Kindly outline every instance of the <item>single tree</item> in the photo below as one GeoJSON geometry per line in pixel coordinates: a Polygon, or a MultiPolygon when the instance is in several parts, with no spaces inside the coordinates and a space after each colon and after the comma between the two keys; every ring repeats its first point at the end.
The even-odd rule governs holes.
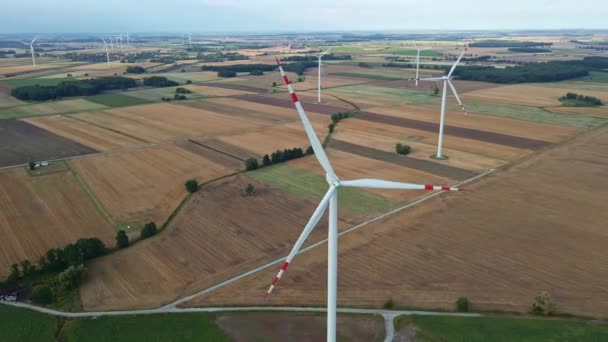
{"type": "Polygon", "coordinates": [[[250,183],[249,182],[245,188],[245,191],[246,195],[250,195],[253,194],[254,190],[254,186],[250,183]]]}
{"type": "Polygon", "coordinates": [[[532,306],[532,314],[548,316],[554,313],[554,306],[551,295],[546,291],[542,291],[537,297],[536,295],[534,302],[532,306]]]}
{"type": "Polygon", "coordinates": [[[10,283],[15,283],[20,279],[21,275],[19,268],[19,265],[15,263],[16,264],[12,264],[10,269],[11,271],[9,276],[7,280],[9,284],[10,283]]]}
{"type": "Polygon", "coordinates": [[[116,247],[120,249],[128,247],[129,243],[129,239],[128,236],[124,230],[120,230],[117,232],[116,239],[116,247]]]}
{"type": "Polygon", "coordinates": [[[306,150],[306,154],[310,155],[313,154],[314,154],[314,150],[313,150],[312,146],[308,146],[306,150]]]}
{"type": "Polygon", "coordinates": [[[29,165],[29,170],[35,170],[36,166],[36,163],[34,162],[30,162],[29,165]]]}
{"type": "Polygon", "coordinates": [[[276,87],[277,85],[276,81],[275,83],[274,81],[272,84],[272,87],[276,87]]]}
{"type": "Polygon", "coordinates": [[[439,93],[439,89],[436,85],[433,92],[434,95],[438,95],[439,93]]]}
{"type": "Polygon", "coordinates": [[[336,124],[335,126],[335,123],[330,123],[332,124],[328,125],[329,132],[330,134],[334,132],[336,124]]]}
{"type": "Polygon", "coordinates": [[[469,301],[467,297],[459,297],[456,302],[456,311],[461,312],[467,312],[470,310],[470,306],[469,301]]]}
{"type": "Polygon", "coordinates": [[[268,154],[265,154],[263,158],[263,164],[264,166],[268,166],[272,164],[272,163],[268,154]]]}
{"type": "Polygon", "coordinates": [[[258,167],[258,162],[256,158],[250,158],[245,161],[245,166],[247,171],[256,170],[258,167]]]}
{"type": "Polygon", "coordinates": [[[189,179],[185,184],[186,189],[189,193],[193,193],[197,192],[199,188],[199,184],[197,180],[193,179],[189,179]]]}
{"type": "Polygon", "coordinates": [[[150,237],[156,234],[158,231],[156,224],[153,222],[148,222],[150,223],[146,223],[141,231],[140,235],[142,239],[145,239],[150,237]]]}

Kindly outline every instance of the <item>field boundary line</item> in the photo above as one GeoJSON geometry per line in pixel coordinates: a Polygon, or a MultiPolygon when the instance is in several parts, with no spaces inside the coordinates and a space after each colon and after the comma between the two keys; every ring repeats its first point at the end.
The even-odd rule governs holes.
{"type": "MultiPolygon", "coordinates": [[[[63,115],[74,120],[82,122],[90,125],[110,131],[119,134],[136,140],[145,143],[152,143],[154,142],[144,140],[144,139],[134,136],[125,133],[108,127],[103,126],[99,124],[93,123],[89,121],[67,115],[63,115]]],[[[130,121],[134,121],[136,120],[132,120],[130,121]]]]}
{"type": "MultiPolygon", "coordinates": [[[[226,280],[208,288],[177,300],[161,307],[160,310],[168,310],[202,295],[206,294],[227,285],[270,267],[278,264],[284,261],[286,257],[285,256],[264,264],[258,267],[226,280]]],[[[402,206],[351,227],[338,233],[338,237],[354,231],[370,223],[383,219],[388,216],[424,202],[442,194],[442,192],[437,192],[408,203],[402,206]]],[[[467,184],[496,171],[496,169],[491,169],[489,170],[459,183],[454,186],[459,186],[467,184]]],[[[308,251],[327,242],[327,238],[301,249],[298,255],[308,251]]]]}

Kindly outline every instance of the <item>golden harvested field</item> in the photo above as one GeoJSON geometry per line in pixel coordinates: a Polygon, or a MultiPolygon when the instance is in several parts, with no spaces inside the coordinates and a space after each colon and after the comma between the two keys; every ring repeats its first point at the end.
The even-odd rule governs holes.
{"type": "MultiPolygon", "coordinates": [[[[328,149],[327,152],[331,163],[338,177],[345,180],[350,179],[373,178],[377,178],[401,182],[446,185],[452,185],[457,183],[456,181],[442,177],[384,162],[333,149],[328,149]]],[[[407,202],[426,194],[426,191],[404,191],[376,190],[364,189],[394,201],[407,202]]],[[[325,173],[315,158],[301,158],[291,162],[290,165],[308,170],[324,177],[325,173]]]]}
{"type": "MultiPolygon", "coordinates": [[[[482,115],[471,113],[465,115],[460,111],[446,112],[446,125],[456,126],[528,138],[553,142],[558,142],[570,138],[585,130],[581,128],[564,126],[513,119],[487,115],[482,115]]],[[[411,106],[403,105],[405,106],[384,107],[374,108],[368,110],[372,112],[411,119],[437,123],[441,120],[439,110],[421,107],[411,106]]]]}
{"type": "Polygon", "coordinates": [[[10,265],[28,259],[34,263],[51,248],[58,248],[74,242],[80,238],[91,237],[98,237],[108,245],[113,245],[114,237],[114,230],[110,225],[98,212],[93,202],[88,196],[71,172],[66,171],[42,176],[31,177],[23,168],[13,168],[0,171],[0,232],[3,238],[0,244],[0,277],[3,278],[8,275],[10,265]]]}
{"type": "MultiPolygon", "coordinates": [[[[322,100],[321,104],[345,109],[345,111],[351,111],[355,109],[352,105],[333,96],[326,94],[322,91],[322,100]]],[[[305,110],[308,114],[310,111],[306,109],[306,103],[316,103],[318,99],[317,92],[315,91],[309,91],[307,92],[297,92],[298,97],[303,104],[305,110]]],[[[289,95],[286,93],[282,93],[278,94],[269,94],[264,96],[273,98],[282,99],[289,99],[289,95]]],[[[295,107],[292,109],[295,110],[295,107]]]]}
{"type": "MultiPolygon", "coordinates": [[[[88,276],[81,288],[81,297],[85,310],[102,310],[158,307],[207,287],[287,253],[316,206],[316,203],[301,199],[244,176],[236,176],[210,185],[197,192],[168,228],[159,235],[120,252],[95,260],[88,265],[88,276]],[[255,185],[255,194],[247,196],[243,193],[247,183],[255,185]]],[[[320,240],[324,234],[325,224],[321,223],[308,241],[320,240]]],[[[263,298],[263,291],[254,295],[263,298]]]]}
{"type": "MultiPolygon", "coordinates": [[[[299,147],[305,150],[310,144],[303,127],[299,121],[292,123],[268,127],[235,135],[230,135],[217,137],[217,139],[224,142],[242,147],[261,157],[265,154],[270,154],[276,151],[290,148],[299,147]]],[[[320,140],[323,141],[328,133],[327,125],[331,122],[328,116],[309,116],[310,119],[320,140]]]]}
{"type": "MultiPolygon", "coordinates": [[[[297,112],[295,108],[289,108],[278,106],[263,104],[244,100],[229,98],[218,98],[214,99],[203,100],[206,102],[221,104],[234,108],[240,108],[273,115],[278,119],[286,121],[292,121],[299,120],[297,112]]],[[[311,121],[313,116],[325,116],[311,111],[307,111],[307,114],[311,116],[311,121]]],[[[290,96],[287,94],[281,94],[284,96],[290,96]]]]}
{"type": "Polygon", "coordinates": [[[171,213],[186,195],[184,184],[188,179],[195,179],[202,183],[236,171],[172,144],[164,145],[111,153],[70,160],[72,166],[92,190],[99,201],[115,222],[122,223],[134,223],[141,224],[150,221],[155,221],[158,225],[163,224],[171,213]]]}
{"type": "Polygon", "coordinates": [[[62,113],[72,113],[82,111],[96,110],[108,108],[109,107],[83,99],[67,99],[69,100],[54,101],[34,104],[14,107],[10,110],[21,115],[44,115],[62,113]]]}
{"type": "MultiPolygon", "coordinates": [[[[436,146],[438,133],[401,127],[353,118],[340,122],[337,132],[347,134],[352,131],[358,131],[363,132],[368,135],[384,137],[383,139],[390,138],[395,140],[391,145],[392,150],[398,141],[410,141],[423,143],[436,146]]],[[[445,134],[444,137],[444,147],[448,149],[452,149],[479,155],[483,160],[483,157],[488,157],[492,159],[507,160],[514,160],[528,153],[530,151],[501,145],[452,136],[445,134]]],[[[451,158],[447,160],[448,164],[457,158],[451,158]]],[[[341,139],[339,135],[335,139],[341,139]]],[[[473,163],[469,168],[475,165],[473,163]]]]}
{"type": "Polygon", "coordinates": [[[144,144],[142,142],[127,136],[96,126],[87,123],[67,116],[54,115],[34,118],[21,119],[24,121],[53,133],[64,137],[100,151],[105,151],[144,144]]]}
{"type": "MultiPolygon", "coordinates": [[[[394,137],[382,135],[375,133],[369,133],[364,130],[352,130],[345,131],[338,129],[337,133],[333,135],[334,140],[342,141],[375,149],[382,151],[394,153],[396,143],[399,142],[403,144],[409,145],[412,149],[408,157],[436,162],[436,160],[430,158],[429,156],[436,154],[436,141],[427,140],[427,142],[422,142],[418,140],[420,136],[402,137],[394,137]]],[[[442,164],[472,171],[481,171],[497,167],[508,162],[507,160],[498,159],[459,150],[448,148],[443,148],[444,154],[449,156],[449,159],[439,162],[442,164]]]]}
{"type": "Polygon", "coordinates": [[[195,85],[191,84],[183,87],[195,92],[207,96],[230,96],[247,94],[251,94],[251,92],[244,91],[242,90],[228,89],[210,86],[199,85],[195,85]]]}
{"type": "MultiPolygon", "coordinates": [[[[544,290],[552,295],[557,311],[587,316],[604,317],[608,314],[608,290],[605,285],[608,278],[608,255],[605,248],[608,240],[605,224],[608,220],[605,202],[608,178],[604,177],[608,162],[608,128],[605,127],[545,153],[537,155],[523,163],[468,186],[471,192],[441,195],[422,205],[386,218],[340,238],[338,306],[380,307],[389,297],[399,306],[433,309],[453,309],[454,301],[460,296],[467,296],[475,310],[497,310],[529,312],[535,295],[544,290]]],[[[323,306],[325,302],[326,247],[321,246],[299,256],[285,276],[270,304],[323,306]]],[[[277,270],[269,268],[192,301],[187,305],[255,305],[265,303],[257,294],[266,289],[268,279],[272,278],[277,270]]]]}
{"type": "Polygon", "coordinates": [[[600,98],[603,102],[608,102],[608,92],[585,90],[570,89],[527,85],[509,85],[470,92],[462,95],[463,100],[477,100],[498,103],[515,104],[539,107],[553,106],[557,106],[561,105],[559,98],[569,92],[578,93],[582,93],[587,96],[592,96],[600,98]]]}
{"type": "Polygon", "coordinates": [[[47,64],[41,63],[43,64],[37,64],[35,70],[31,64],[16,65],[8,66],[0,66],[0,75],[3,75],[16,73],[32,71],[36,70],[37,71],[50,69],[57,68],[61,67],[61,65],[55,64],[47,64]]]}
{"type": "MultiPolygon", "coordinates": [[[[344,77],[328,75],[322,75],[321,79],[322,83],[322,88],[326,88],[370,82],[370,79],[364,78],[348,77],[344,77]]],[[[289,78],[293,82],[292,85],[295,91],[314,90],[318,90],[318,79],[317,68],[315,68],[305,74],[303,82],[298,82],[298,78],[303,77],[301,76],[294,79],[289,78]]],[[[287,86],[282,83],[281,86],[282,90],[287,90],[287,86]]]]}
{"type": "Polygon", "coordinates": [[[267,122],[250,118],[246,119],[228,115],[224,115],[191,107],[161,103],[120,108],[94,113],[82,113],[73,117],[150,142],[157,142],[187,137],[204,137],[230,133],[260,127],[268,124],[267,122]]]}

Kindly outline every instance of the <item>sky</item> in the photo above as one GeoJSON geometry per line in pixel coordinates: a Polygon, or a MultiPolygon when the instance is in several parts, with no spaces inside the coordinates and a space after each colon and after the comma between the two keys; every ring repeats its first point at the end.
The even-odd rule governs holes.
{"type": "Polygon", "coordinates": [[[482,0],[431,0],[427,1],[397,0],[309,0],[302,1],[274,0],[139,0],[5,0],[0,11],[0,33],[88,33],[124,31],[135,32],[191,32],[195,33],[337,31],[483,30],[556,29],[570,28],[608,29],[608,0],[506,0],[502,1],[482,0]]]}

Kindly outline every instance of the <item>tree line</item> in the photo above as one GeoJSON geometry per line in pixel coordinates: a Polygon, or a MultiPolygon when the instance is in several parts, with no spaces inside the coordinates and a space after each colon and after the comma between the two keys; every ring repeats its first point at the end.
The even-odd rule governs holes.
{"type": "Polygon", "coordinates": [[[28,101],[41,101],[52,100],[64,97],[81,96],[88,96],[95,95],[103,91],[120,89],[123,90],[137,86],[136,80],[130,78],[117,76],[111,76],[92,79],[63,81],[56,85],[43,86],[39,85],[17,87],[12,90],[11,95],[21,100],[28,101]]]}
{"type": "Polygon", "coordinates": [[[503,40],[496,40],[490,39],[492,40],[485,40],[472,43],[469,47],[482,47],[489,48],[496,47],[501,48],[524,47],[535,47],[552,46],[554,43],[538,42],[525,41],[503,40]]]}
{"type": "MultiPolygon", "coordinates": [[[[268,166],[285,162],[291,160],[299,158],[314,153],[313,149],[309,146],[305,151],[300,148],[294,148],[290,149],[278,150],[270,154],[271,155],[266,154],[263,156],[262,163],[263,166],[268,166]]],[[[259,168],[258,160],[255,158],[250,158],[245,161],[245,167],[247,171],[255,170],[259,168]]]]}
{"type": "Polygon", "coordinates": [[[591,96],[587,96],[580,94],[568,92],[566,95],[561,97],[560,100],[566,105],[585,107],[602,106],[603,102],[598,98],[591,96]]]}
{"type": "Polygon", "coordinates": [[[158,76],[152,76],[150,77],[144,77],[143,80],[143,84],[144,86],[157,87],[167,87],[178,86],[179,84],[180,83],[167,79],[166,77],[158,76]]]}
{"type": "MultiPolygon", "coordinates": [[[[282,59],[284,61],[303,62],[318,61],[318,57],[313,55],[306,55],[304,56],[292,56],[286,57],[282,59]]],[[[352,56],[350,55],[345,55],[325,54],[327,55],[323,56],[323,60],[352,60],[352,56]]]]}
{"type": "Polygon", "coordinates": [[[515,47],[513,48],[508,48],[508,51],[512,52],[523,53],[548,53],[552,51],[549,49],[540,48],[532,47],[515,47]]]}
{"type": "MultiPolygon", "coordinates": [[[[201,67],[201,71],[214,71],[218,72],[218,77],[220,72],[225,75],[235,75],[240,72],[246,72],[259,71],[263,72],[274,71],[278,67],[274,64],[241,64],[237,65],[215,66],[205,65],[201,67]]],[[[288,63],[283,65],[283,69],[287,72],[294,72],[299,75],[303,75],[306,69],[317,66],[317,62],[296,62],[294,63],[288,63]]],[[[221,76],[224,77],[235,77],[233,76],[221,76]]]]}
{"type": "Polygon", "coordinates": [[[227,61],[246,60],[250,58],[239,53],[233,52],[224,53],[222,52],[217,52],[215,53],[207,54],[199,53],[196,58],[200,61],[207,62],[223,62],[227,61]]]}

